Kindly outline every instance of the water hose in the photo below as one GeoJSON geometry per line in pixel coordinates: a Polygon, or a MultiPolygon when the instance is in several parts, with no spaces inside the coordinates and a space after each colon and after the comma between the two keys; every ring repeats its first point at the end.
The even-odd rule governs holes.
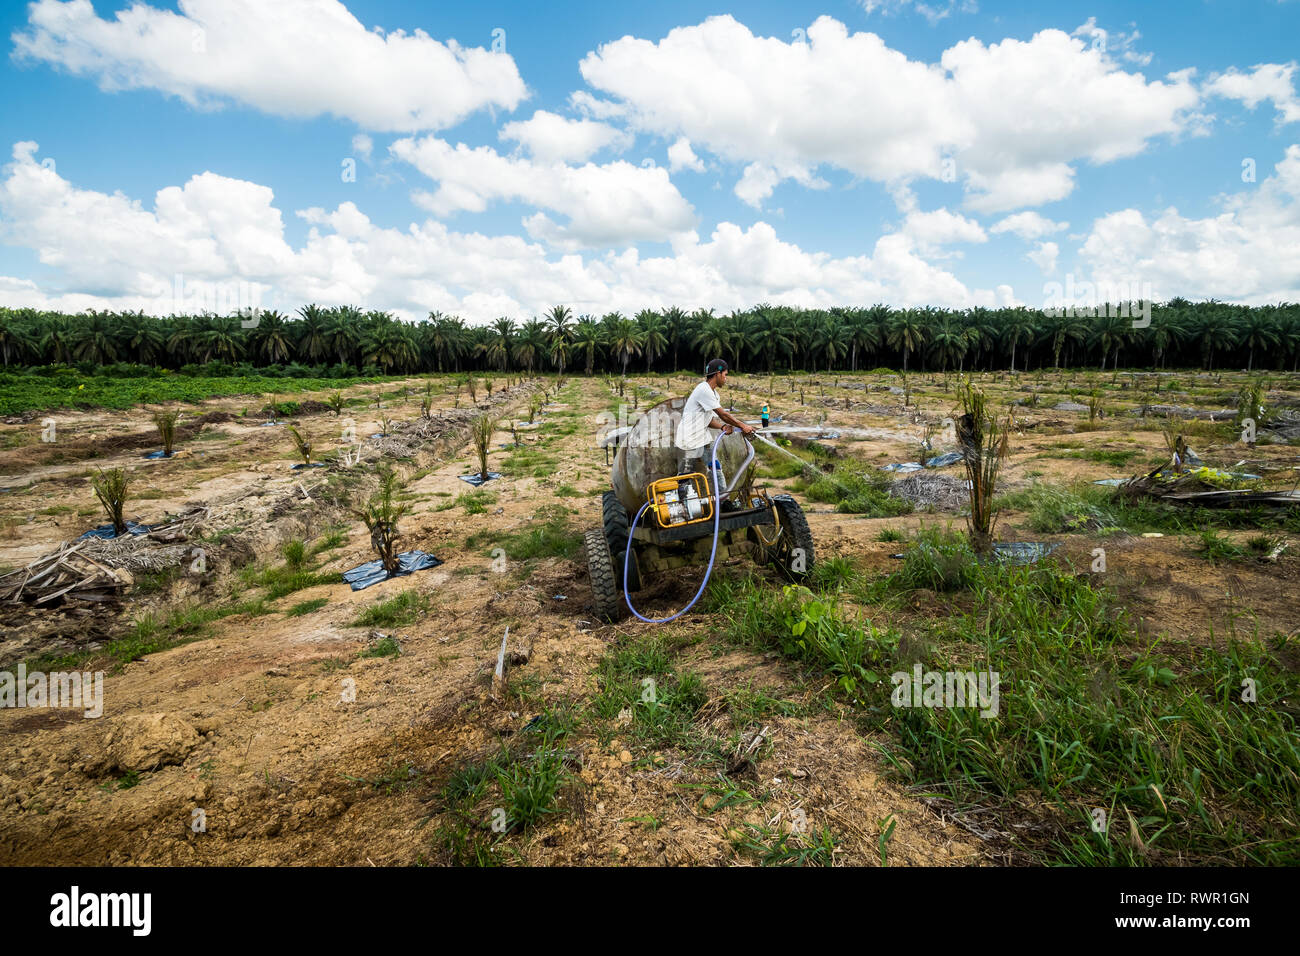
{"type": "Polygon", "coordinates": [[[720,433],[712,446],[710,457],[710,470],[714,472],[713,479],[718,490],[713,502],[714,522],[711,551],[705,575],[697,591],[688,604],[676,613],[661,619],[648,618],[640,614],[631,602],[628,586],[628,579],[633,537],[638,521],[650,505],[649,501],[642,505],[631,523],[624,560],[623,586],[625,601],[632,614],[641,621],[648,623],[667,623],[683,615],[699,600],[710,578],[715,559],[720,527],[721,504],[724,498],[731,493],[733,487],[755,456],[755,449],[750,442],[747,457],[724,490],[722,486],[724,475],[717,459],[717,449],[725,433],[720,433]]]}

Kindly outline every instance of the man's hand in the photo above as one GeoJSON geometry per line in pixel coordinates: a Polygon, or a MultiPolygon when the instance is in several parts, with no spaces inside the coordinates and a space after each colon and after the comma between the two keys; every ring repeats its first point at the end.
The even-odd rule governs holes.
{"type": "Polygon", "coordinates": [[[724,425],[721,430],[723,435],[728,435],[732,434],[734,430],[731,425],[724,425]]]}
{"type": "Polygon", "coordinates": [[[746,424],[742,424],[741,428],[744,435],[749,436],[753,434],[756,430],[754,427],[746,424]]]}

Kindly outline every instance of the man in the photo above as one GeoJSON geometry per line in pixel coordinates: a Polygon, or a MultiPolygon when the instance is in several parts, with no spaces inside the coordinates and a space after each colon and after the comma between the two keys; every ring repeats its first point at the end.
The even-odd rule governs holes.
{"type": "Polygon", "coordinates": [[[755,429],[723,410],[716,391],[727,383],[728,364],[722,359],[714,359],[707,363],[704,381],[698,384],[686,401],[676,432],[675,444],[683,453],[683,473],[703,473],[708,476],[715,496],[718,491],[715,475],[712,468],[712,448],[717,436],[711,433],[711,429],[720,429],[725,435],[737,428],[747,435],[752,435],[755,429]]]}

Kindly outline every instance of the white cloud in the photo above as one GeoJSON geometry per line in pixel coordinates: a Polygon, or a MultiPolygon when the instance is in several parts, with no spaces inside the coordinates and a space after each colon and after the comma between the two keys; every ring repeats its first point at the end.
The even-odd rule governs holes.
{"type": "Polygon", "coordinates": [[[859,4],[867,15],[879,12],[886,16],[900,13],[910,8],[923,15],[932,25],[950,16],[953,12],[970,13],[978,12],[977,0],[949,0],[941,4],[929,4],[916,0],[858,0],[859,4]]]}
{"type": "Polygon", "coordinates": [[[670,171],[676,172],[682,169],[687,169],[697,172],[705,172],[705,165],[694,152],[688,139],[680,136],[667,150],[670,167],[670,171]]]}
{"type": "Polygon", "coordinates": [[[194,176],[182,187],[168,187],[157,192],[152,213],[119,193],[107,194],[75,188],[35,160],[36,143],[22,142],[15,144],[8,176],[0,186],[0,234],[6,242],[35,249],[42,264],[59,270],[71,285],[87,289],[112,289],[120,294],[151,295],[162,285],[170,285],[176,272],[198,279],[259,279],[281,273],[294,257],[284,240],[281,214],[272,204],[272,191],[267,187],[206,172],[194,176]]]}
{"type": "Polygon", "coordinates": [[[532,236],[561,244],[594,246],[617,245],[643,240],[664,240],[695,225],[694,210],[671,183],[667,170],[655,167],[639,167],[620,160],[605,165],[587,164],[580,167],[502,156],[490,147],[471,148],[462,143],[454,147],[437,137],[404,138],[389,147],[394,156],[410,163],[439,185],[434,193],[416,193],[415,202],[442,217],[461,210],[481,212],[493,201],[516,200],[569,217],[568,225],[558,226],[542,214],[524,220],[532,236]]]}
{"type": "Polygon", "coordinates": [[[1259,64],[1248,73],[1233,69],[1211,76],[1202,91],[1210,95],[1239,100],[1252,111],[1261,101],[1270,100],[1277,112],[1276,120],[1279,125],[1294,122],[1300,122],[1300,100],[1297,96],[1293,80],[1298,64],[1292,62],[1285,64],[1259,64]]]}
{"type": "Polygon", "coordinates": [[[1128,62],[1144,67],[1149,65],[1154,57],[1151,53],[1141,53],[1135,47],[1142,34],[1135,28],[1127,33],[1120,31],[1109,31],[1097,25],[1096,17],[1092,16],[1072,32],[1072,36],[1085,37],[1094,48],[1100,52],[1119,57],[1128,62]]]}
{"type": "Polygon", "coordinates": [[[973,38],[945,50],[938,65],[912,60],[870,32],[853,33],[831,17],[821,17],[807,29],[807,43],[756,36],[730,16],[717,16],[697,25],[673,29],[660,42],[628,37],[603,45],[580,62],[586,83],[609,99],[573,94],[573,103],[603,103],[607,113],[620,108],[631,127],[671,139],[683,136],[726,161],[745,165],[736,193],[752,205],[762,201],[782,178],[817,184],[815,169],[824,163],[882,183],[941,177],[944,157],[952,157],[970,192],[968,207],[986,212],[1004,211],[1063,198],[1073,189],[1075,161],[1104,163],[1141,153],[1153,137],[1189,131],[1199,95],[1186,72],[1153,82],[1120,68],[1114,59],[1059,30],[1043,30],[1027,41],[1011,39],[987,46],[973,38]]]}
{"type": "Polygon", "coordinates": [[[118,12],[112,20],[98,18],[89,0],[38,0],[30,5],[27,29],[13,33],[16,57],[55,64],[74,74],[95,76],[104,90],[154,89],[206,108],[231,100],[279,116],[308,117],[329,114],[349,119],[367,130],[410,132],[449,127],[482,108],[514,109],[528,94],[511,56],[433,38],[420,29],[413,32],[368,30],[337,0],[180,0],[180,14],[138,3],[118,12]]]}
{"type": "Polygon", "coordinates": [[[297,213],[311,228],[300,249],[286,244],[282,218],[267,187],[206,173],[156,193],[152,209],[128,197],[80,190],[37,162],[35,143],[18,143],[0,186],[0,239],[35,249],[52,276],[44,290],[25,278],[0,278],[0,289],[12,302],[40,307],[142,309],[159,313],[158,288],[170,285],[175,273],[215,281],[246,280],[267,290],[260,305],[290,311],[311,300],[325,305],[359,303],[417,319],[433,308],[483,322],[501,315],[526,316],[564,301],[578,313],[633,312],[645,307],[712,307],[723,312],[763,301],[811,307],[882,301],[900,305],[999,305],[1011,299],[1010,288],[972,289],[919,254],[916,238],[902,233],[880,237],[870,255],[835,257],[781,241],[770,224],[759,222],[747,228],[723,221],[705,241],[692,231],[673,235],[671,255],[644,257],[634,248],[597,255],[550,255],[545,246],[517,237],[454,232],[435,219],[401,228],[380,228],[350,201],[331,211],[313,207],[297,213]]]}
{"type": "Polygon", "coordinates": [[[902,232],[914,239],[926,250],[958,243],[982,243],[987,241],[987,235],[979,223],[941,208],[932,211],[924,212],[914,210],[907,214],[902,232]]]}
{"type": "Polygon", "coordinates": [[[1040,269],[1045,276],[1055,272],[1060,247],[1055,242],[1047,241],[1038,244],[1034,250],[1026,254],[1026,258],[1040,269]]]}
{"type": "Polygon", "coordinates": [[[1037,240],[1068,228],[1069,222],[1055,222],[1033,211],[1025,211],[1005,217],[990,227],[989,231],[994,234],[999,234],[1009,232],[1025,240],[1037,240]]]}
{"type": "Polygon", "coordinates": [[[548,163],[563,162],[582,162],[603,149],[611,147],[621,152],[630,146],[634,138],[629,134],[602,122],[583,119],[570,119],[539,109],[530,120],[506,123],[500,130],[499,138],[504,141],[517,141],[537,160],[548,163]]]}
{"type": "Polygon", "coordinates": [[[587,91],[576,91],[570,94],[569,101],[571,107],[589,117],[601,120],[626,118],[627,110],[623,105],[606,100],[599,99],[587,91]]]}
{"type": "Polygon", "coordinates": [[[1223,199],[1221,214],[1203,219],[1188,219],[1171,207],[1152,220],[1131,207],[1097,219],[1079,252],[1091,267],[1093,282],[1150,284],[1157,300],[1179,295],[1189,298],[1215,298],[1252,304],[1300,300],[1300,145],[1292,144],[1275,167],[1275,173],[1250,190],[1223,199]]]}
{"type": "Polygon", "coordinates": [[[369,160],[373,150],[373,140],[369,135],[362,133],[358,133],[352,137],[351,144],[353,151],[357,153],[365,160],[369,160]]]}

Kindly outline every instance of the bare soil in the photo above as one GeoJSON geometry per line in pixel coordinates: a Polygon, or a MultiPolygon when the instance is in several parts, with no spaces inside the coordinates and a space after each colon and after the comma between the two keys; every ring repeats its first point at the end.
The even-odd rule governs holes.
{"type": "MultiPolygon", "coordinates": [[[[483,488],[494,496],[477,515],[456,498],[473,489],[458,477],[476,469],[464,431],[402,463],[412,512],[403,521],[403,549],[420,548],[442,559],[442,566],[353,593],[341,580],[309,586],[269,602],[266,613],[228,615],[185,634],[183,643],[119,665],[105,650],[140,618],[257,597],[239,567],[279,565],[284,541],[314,542],[338,527],[344,542],[309,560],[319,574],[338,573],[372,559],[367,533],[340,498],[342,468],[297,473],[287,430],[239,413],[256,402],[239,396],[185,407],[176,458],[147,462],[141,454],[158,446],[149,410],[56,413],[59,442],[41,443],[39,422],[0,424],[0,566],[18,568],[104,520],[88,484],[96,468],[126,467],[136,478],[128,516],[148,524],[200,505],[210,514],[187,543],[212,553],[204,573],[137,578],[138,589],[117,607],[5,608],[0,615],[0,662],[8,666],[49,653],[90,653],[79,669],[106,671],[102,718],[56,709],[0,709],[0,861],[10,864],[406,865],[444,862],[432,836],[445,819],[439,792],[454,771],[513,744],[544,707],[593,699],[600,660],[623,641],[654,632],[654,624],[596,622],[582,553],[493,564],[491,536],[525,534],[548,505],[574,536],[597,524],[609,474],[595,435],[616,400],[602,381],[576,377],[535,428],[516,432],[541,463],[511,468],[508,425],[497,431],[490,464],[505,475],[483,488]],[[428,609],[405,626],[356,626],[359,613],[412,589],[428,609]],[[507,691],[493,695],[490,673],[506,626],[513,646],[531,645],[528,661],[512,668],[507,691]],[[377,632],[397,639],[400,656],[367,657],[377,632]],[[285,612],[320,599],[321,607],[292,616],[285,612]]],[[[700,673],[709,701],[694,718],[705,733],[724,739],[765,735],[758,761],[730,776],[683,751],[644,749],[622,733],[579,735],[563,810],[510,839],[515,861],[525,864],[733,865],[754,863],[735,838],[749,824],[787,831],[798,817],[835,833],[837,864],[879,865],[883,821],[897,821],[887,852],[890,865],[988,865],[1017,861],[894,780],[876,744],[815,680],[781,657],[727,643],[715,614],[691,612],[673,626],[677,666],[700,673]],[[799,704],[802,716],[773,716],[743,727],[721,702],[741,688],[799,704]],[[757,804],[718,807],[727,787],[759,796],[757,804]]],[[[1013,510],[1000,516],[1000,538],[1061,541],[1059,555],[1086,572],[1095,547],[1107,548],[1108,583],[1147,633],[1218,643],[1230,633],[1291,634],[1297,625],[1296,547],[1275,562],[1210,563],[1195,550],[1195,535],[1039,535],[1013,510]]],[[[1004,487],[1113,478],[1152,468],[1165,456],[1160,431],[1118,411],[1091,431],[1085,414],[1051,410],[1065,384],[1059,395],[1020,411],[1004,487]],[[1068,454],[1134,451],[1120,467],[1068,454]]],[[[957,400],[937,376],[914,376],[912,405],[891,394],[846,388],[824,375],[825,386],[805,385],[806,407],[778,385],[772,413],[798,421],[916,436],[836,442],[839,451],[875,465],[914,459],[923,421],[951,417],[957,400]]],[[[847,556],[869,573],[895,571],[898,545],[878,540],[882,529],[965,523],[958,513],[867,519],[805,501],[819,559],[847,556]]],[[[349,389],[369,402],[337,416],[316,409],[293,420],[322,451],[335,449],[349,417],[361,438],[379,431],[381,414],[407,423],[419,417],[417,379],[410,399],[373,400],[403,383],[349,389]]],[[[1200,455],[1228,466],[1243,457],[1276,475],[1296,466],[1298,449],[1285,444],[1233,447],[1208,437],[1200,455]]],[[[693,595],[702,567],[672,573],[639,596],[643,611],[671,612],[693,595]]],[[[735,405],[754,418],[765,378],[736,375],[735,405]]],[[[530,385],[495,398],[494,410],[525,422],[530,385]]],[[[735,558],[722,573],[757,573],[777,593],[784,580],[735,558]]],[[[1021,396],[1014,378],[988,381],[997,402],[1021,396]]],[[[933,612],[920,602],[890,612],[894,626],[933,612]]],[[[451,411],[453,395],[439,392],[433,416],[451,411]]],[[[664,375],[632,380],[664,393],[664,375]]],[[[692,383],[681,374],[668,386],[684,395],[692,383]]],[[[842,376],[843,383],[884,380],[865,373],[842,376]]]]}

